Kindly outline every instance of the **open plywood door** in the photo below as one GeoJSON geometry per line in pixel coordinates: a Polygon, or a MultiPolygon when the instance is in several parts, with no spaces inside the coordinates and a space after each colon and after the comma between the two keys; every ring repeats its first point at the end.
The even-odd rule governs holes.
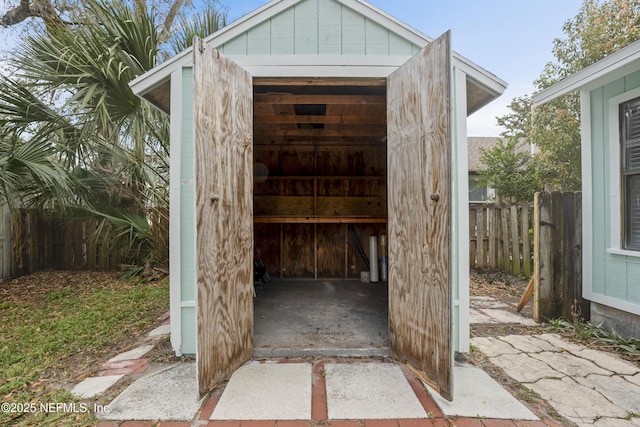
{"type": "Polygon", "coordinates": [[[451,87],[450,34],[446,33],[429,45],[389,76],[387,89],[388,139],[389,289],[389,345],[393,356],[424,372],[444,398],[451,400],[453,395],[452,302],[451,257],[451,204],[452,200],[451,177],[451,87]]]}
{"type": "Polygon", "coordinates": [[[197,274],[197,363],[199,391],[202,396],[213,386],[221,381],[251,357],[253,347],[253,208],[252,204],[253,166],[252,160],[253,98],[252,78],[245,70],[197,39],[194,43],[195,123],[195,143],[197,274]]]}

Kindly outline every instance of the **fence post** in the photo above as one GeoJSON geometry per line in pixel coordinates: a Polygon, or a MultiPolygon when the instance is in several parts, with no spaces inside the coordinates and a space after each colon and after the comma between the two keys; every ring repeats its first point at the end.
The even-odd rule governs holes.
{"type": "Polygon", "coordinates": [[[488,266],[491,271],[495,270],[497,266],[496,251],[496,243],[497,235],[496,224],[495,209],[495,205],[492,204],[487,206],[488,242],[488,266]]]}
{"type": "Polygon", "coordinates": [[[514,275],[519,275],[521,271],[520,264],[520,243],[518,225],[518,210],[516,205],[512,204],[510,207],[510,220],[511,236],[512,248],[511,252],[512,262],[512,270],[514,275]]]}
{"type": "Polygon", "coordinates": [[[12,225],[11,227],[12,220],[11,215],[12,213],[7,204],[0,206],[0,255],[1,259],[0,270],[0,279],[7,280],[11,278],[13,274],[12,253],[12,244],[11,240],[12,236],[12,225]]]}
{"type": "MultiPolygon", "coordinates": [[[[535,280],[534,303],[534,320],[539,321],[561,317],[568,321],[572,320],[574,300],[582,303],[581,244],[582,229],[581,224],[581,193],[536,193],[534,209],[534,270],[535,280]]],[[[581,306],[583,317],[588,315],[588,309],[581,306]]]]}
{"type": "Polygon", "coordinates": [[[484,270],[487,266],[486,259],[485,245],[486,225],[486,210],[484,206],[479,206],[477,210],[477,223],[476,221],[477,237],[476,241],[477,243],[476,249],[477,251],[477,267],[484,270]]]}
{"type": "Polygon", "coordinates": [[[531,277],[532,272],[531,265],[531,252],[530,248],[529,227],[529,206],[530,206],[528,202],[523,202],[520,206],[521,213],[520,216],[521,223],[522,243],[523,274],[527,277],[531,277]]]}
{"type": "Polygon", "coordinates": [[[476,269],[478,265],[476,259],[477,236],[476,213],[477,208],[478,210],[478,205],[472,204],[468,206],[470,210],[469,215],[469,231],[470,241],[469,246],[470,254],[469,252],[470,260],[470,269],[476,269]]]}

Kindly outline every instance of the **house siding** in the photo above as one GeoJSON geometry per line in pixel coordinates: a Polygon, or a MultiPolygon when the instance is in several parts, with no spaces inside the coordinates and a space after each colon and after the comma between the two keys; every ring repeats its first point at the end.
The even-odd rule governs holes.
{"type": "Polygon", "coordinates": [[[584,285],[588,287],[586,294],[596,302],[616,308],[615,301],[619,301],[623,306],[640,315],[640,257],[629,256],[612,253],[608,250],[612,247],[611,230],[612,222],[610,204],[597,201],[610,201],[610,185],[620,178],[610,168],[610,129],[609,104],[611,98],[640,87],[640,70],[595,89],[589,92],[590,99],[591,137],[591,146],[590,171],[583,171],[591,174],[592,186],[590,190],[592,203],[591,210],[592,214],[591,241],[593,257],[591,264],[585,263],[584,268],[591,268],[591,282],[584,285]]]}
{"type": "Polygon", "coordinates": [[[305,0],[228,41],[217,48],[226,55],[413,55],[419,51],[420,47],[403,38],[357,12],[335,1],[319,0],[305,0]]]}

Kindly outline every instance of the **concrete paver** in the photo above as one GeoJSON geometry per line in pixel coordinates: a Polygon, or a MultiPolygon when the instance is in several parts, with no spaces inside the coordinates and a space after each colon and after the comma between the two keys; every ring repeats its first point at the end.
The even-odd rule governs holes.
{"type": "Polygon", "coordinates": [[[602,368],[616,373],[620,375],[634,375],[640,372],[640,368],[632,363],[605,352],[589,348],[583,348],[574,354],[577,356],[589,360],[602,368]]]}
{"type": "Polygon", "coordinates": [[[639,386],[640,386],[640,373],[632,376],[626,375],[624,375],[624,378],[628,381],[639,386]]]}
{"type": "Polygon", "coordinates": [[[574,378],[579,384],[592,389],[600,393],[617,406],[622,408],[629,413],[640,414],[640,387],[630,387],[630,385],[623,377],[614,375],[610,376],[594,375],[590,375],[584,378],[578,377],[574,378]]]}
{"type": "Polygon", "coordinates": [[[107,362],[116,362],[129,360],[140,359],[152,349],[153,349],[153,345],[146,345],[140,346],[126,352],[117,355],[108,360],[107,362]]]}
{"type": "Polygon", "coordinates": [[[550,343],[548,341],[542,340],[535,335],[509,335],[501,337],[500,341],[508,343],[520,352],[531,353],[538,353],[544,351],[553,351],[557,349],[550,343]]]}
{"type": "Polygon", "coordinates": [[[311,416],[312,365],[308,363],[268,364],[262,363],[249,363],[234,372],[210,418],[212,420],[309,420],[311,416]]]}
{"type": "Polygon", "coordinates": [[[608,400],[600,393],[590,388],[582,386],[573,379],[568,377],[560,379],[541,379],[535,383],[526,385],[541,396],[548,402],[562,415],[576,422],[592,422],[601,417],[607,417],[622,418],[627,416],[628,412],[608,400]]]}
{"type": "Polygon", "coordinates": [[[510,306],[503,302],[497,300],[489,296],[470,296],[470,307],[476,309],[506,309],[510,306]]]}
{"type": "Polygon", "coordinates": [[[470,417],[497,419],[539,420],[539,418],[481,369],[472,365],[458,364],[454,367],[454,398],[451,403],[442,398],[430,388],[431,395],[443,412],[445,416],[470,417]]]}
{"type": "Polygon", "coordinates": [[[149,338],[150,337],[159,337],[170,334],[170,324],[163,324],[154,329],[148,333],[149,338]]]}
{"type": "Polygon", "coordinates": [[[564,374],[568,376],[572,376],[583,377],[591,374],[608,375],[614,374],[613,372],[599,367],[592,362],[588,360],[577,357],[565,352],[555,352],[545,351],[543,352],[530,354],[530,356],[544,362],[550,366],[556,371],[564,374]]]}
{"type": "Polygon", "coordinates": [[[388,363],[350,363],[346,364],[325,364],[328,415],[329,419],[369,419],[426,418],[427,414],[412,390],[399,365],[388,363]]]}
{"type": "Polygon", "coordinates": [[[542,378],[554,378],[559,379],[565,376],[565,374],[555,371],[546,362],[533,358],[527,354],[507,354],[494,357],[491,361],[504,370],[508,376],[519,382],[526,383],[532,383],[542,378]],[[523,364],[528,369],[522,369],[523,364]]]}
{"type": "Polygon", "coordinates": [[[125,375],[112,375],[110,376],[91,377],[85,379],[79,383],[71,390],[71,394],[79,398],[92,398],[105,392],[108,388],[112,386],[125,375]]]}
{"type": "Polygon", "coordinates": [[[528,337],[529,341],[523,344],[523,338],[511,336],[484,338],[473,338],[472,343],[485,353],[491,362],[504,370],[505,374],[534,391],[561,415],[579,426],[626,426],[639,425],[636,414],[640,413],[640,374],[637,366],[613,354],[589,348],[566,340],[556,334],[542,334],[528,337]],[[515,354],[505,345],[509,345],[518,350],[515,354]]]}
{"type": "Polygon", "coordinates": [[[477,347],[488,357],[495,357],[500,355],[509,354],[519,354],[522,352],[507,342],[497,338],[493,337],[479,337],[471,339],[472,344],[477,347]]]}
{"type": "Polygon", "coordinates": [[[142,377],[133,383],[108,405],[109,411],[102,414],[103,418],[109,420],[158,420],[189,421],[193,419],[199,410],[202,403],[198,398],[195,363],[184,363],[168,367],[162,371],[142,377]]]}

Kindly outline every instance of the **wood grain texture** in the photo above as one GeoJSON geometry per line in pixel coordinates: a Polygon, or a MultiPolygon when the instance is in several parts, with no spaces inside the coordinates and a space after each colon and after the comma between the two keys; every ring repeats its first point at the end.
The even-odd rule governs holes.
{"type": "Polygon", "coordinates": [[[246,71],[211,48],[196,42],[194,46],[195,112],[197,292],[197,360],[199,391],[202,395],[230,374],[251,356],[253,343],[253,299],[252,295],[253,277],[253,212],[252,189],[253,184],[252,101],[252,78],[246,71]]]}
{"type": "Polygon", "coordinates": [[[448,33],[433,42],[388,77],[388,193],[389,227],[389,343],[392,354],[397,358],[423,371],[439,386],[441,395],[451,401],[453,393],[453,382],[451,245],[451,99],[450,37],[448,33]]]}

